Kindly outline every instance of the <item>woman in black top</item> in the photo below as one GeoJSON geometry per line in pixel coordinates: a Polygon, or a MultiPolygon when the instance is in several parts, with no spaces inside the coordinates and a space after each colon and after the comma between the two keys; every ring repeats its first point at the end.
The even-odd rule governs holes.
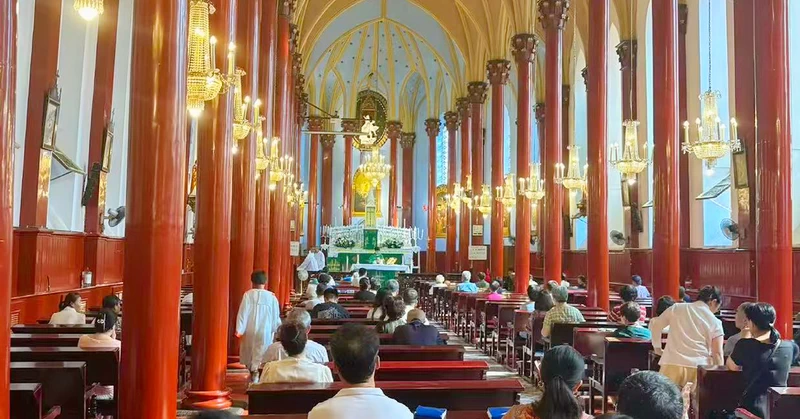
{"type": "Polygon", "coordinates": [[[786,387],[789,371],[793,358],[793,346],[791,342],[781,340],[781,336],[772,326],[776,319],[775,309],[768,303],[757,303],[745,308],[746,327],[751,331],[753,338],[741,339],[736,345],[726,364],[729,370],[741,370],[747,387],[740,399],[740,406],[746,409],[756,416],[765,417],[768,402],[767,398],[769,387],[786,387]]]}
{"type": "Polygon", "coordinates": [[[370,287],[370,280],[368,277],[364,277],[359,280],[359,291],[355,293],[353,299],[357,301],[361,301],[372,302],[375,300],[375,294],[369,291],[370,287]]]}

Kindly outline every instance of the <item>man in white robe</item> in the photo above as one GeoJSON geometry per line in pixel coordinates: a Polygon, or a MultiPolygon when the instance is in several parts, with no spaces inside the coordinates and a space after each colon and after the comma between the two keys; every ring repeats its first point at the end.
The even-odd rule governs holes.
{"type": "Polygon", "coordinates": [[[240,362],[246,366],[251,372],[253,380],[257,380],[258,369],[269,346],[273,341],[274,335],[281,323],[280,314],[280,305],[275,295],[265,289],[267,281],[266,274],[262,271],[256,271],[251,276],[253,288],[245,293],[239,308],[236,326],[236,336],[241,338],[240,347],[240,362]]]}

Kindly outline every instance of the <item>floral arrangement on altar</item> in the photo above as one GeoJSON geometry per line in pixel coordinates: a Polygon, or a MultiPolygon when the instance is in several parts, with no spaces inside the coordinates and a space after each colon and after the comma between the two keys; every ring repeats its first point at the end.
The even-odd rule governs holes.
{"type": "Polygon", "coordinates": [[[394,249],[399,249],[403,247],[403,241],[397,238],[396,238],[391,237],[386,239],[383,243],[381,247],[385,248],[394,249]]]}
{"type": "Polygon", "coordinates": [[[346,237],[338,237],[334,242],[334,246],[340,248],[352,248],[354,247],[356,243],[353,239],[346,237]]]}

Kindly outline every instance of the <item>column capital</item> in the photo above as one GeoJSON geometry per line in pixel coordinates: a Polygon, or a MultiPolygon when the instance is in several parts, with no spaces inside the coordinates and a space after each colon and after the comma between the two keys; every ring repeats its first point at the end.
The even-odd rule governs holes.
{"type": "Polygon", "coordinates": [[[456,99],[456,107],[461,119],[465,119],[468,114],[469,110],[469,101],[467,97],[461,97],[456,99]]]}
{"type": "Polygon", "coordinates": [[[498,84],[505,85],[508,81],[511,68],[510,61],[503,59],[497,59],[487,61],[487,77],[492,85],[498,84]]]}
{"type": "Polygon", "coordinates": [[[535,116],[538,125],[544,123],[545,113],[545,103],[537,103],[534,108],[535,116]]]}
{"type": "Polygon", "coordinates": [[[570,100],[571,86],[569,85],[562,85],[562,105],[565,106],[569,106],[570,100]]]}
{"type": "Polygon", "coordinates": [[[400,139],[400,144],[403,149],[409,149],[413,148],[415,143],[416,137],[416,133],[412,132],[402,132],[400,139]]]}
{"type": "Polygon", "coordinates": [[[400,138],[401,133],[403,125],[401,121],[386,121],[386,129],[387,135],[390,140],[394,140],[400,138]]]}
{"type": "Polygon", "coordinates": [[[584,67],[581,71],[581,75],[583,79],[585,87],[587,90],[588,92],[588,67],[584,67]]]}
{"type": "Polygon", "coordinates": [[[467,97],[470,103],[477,104],[482,104],[486,101],[487,97],[488,83],[481,81],[471,82],[468,85],[468,95],[467,97]]]}
{"type": "Polygon", "coordinates": [[[688,15],[689,11],[688,4],[682,3],[678,5],[678,23],[679,33],[684,36],[687,34],[688,20],[688,15]]]}
{"type": "Polygon", "coordinates": [[[538,41],[534,34],[518,34],[513,36],[511,40],[512,53],[517,63],[522,64],[533,63],[535,60],[538,41]]]}
{"type": "Polygon", "coordinates": [[[440,120],[436,118],[430,118],[425,120],[426,133],[431,137],[438,136],[440,131],[440,120]]]}
{"type": "Polygon", "coordinates": [[[344,132],[357,132],[360,128],[361,121],[358,119],[351,119],[347,118],[349,119],[342,119],[341,125],[344,132]]]}
{"type": "Polygon", "coordinates": [[[292,15],[294,12],[296,5],[296,0],[280,0],[278,7],[278,15],[281,17],[285,17],[291,20],[292,15]]]}
{"type": "Polygon", "coordinates": [[[335,143],[336,136],[333,134],[322,134],[320,138],[320,141],[324,149],[328,150],[332,149],[335,143]]]}
{"type": "Polygon", "coordinates": [[[460,122],[460,116],[458,112],[453,111],[449,111],[444,114],[445,124],[448,131],[453,131],[457,129],[460,122]]]}
{"type": "Polygon", "coordinates": [[[538,7],[538,17],[544,29],[552,29],[562,30],[568,18],[568,11],[570,7],[570,0],[539,0],[538,7]]]}
{"type": "Polygon", "coordinates": [[[326,119],[326,118],[320,116],[312,115],[308,117],[308,121],[309,129],[313,131],[320,131],[323,129],[326,119]]]}
{"type": "Polygon", "coordinates": [[[621,68],[622,71],[633,69],[635,70],[637,60],[638,48],[638,41],[634,39],[621,41],[616,47],[616,50],[621,68]]]}

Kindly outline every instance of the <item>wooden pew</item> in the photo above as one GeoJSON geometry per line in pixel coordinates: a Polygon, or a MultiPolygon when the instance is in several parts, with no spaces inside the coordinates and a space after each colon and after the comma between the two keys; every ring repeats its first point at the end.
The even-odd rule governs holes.
{"type": "MultiPolygon", "coordinates": [[[[697,384],[696,397],[691,401],[695,414],[695,418],[706,418],[711,411],[726,409],[732,410],[736,408],[736,404],[747,384],[742,373],[738,371],[730,371],[724,366],[699,366],[697,374],[697,384]]],[[[789,387],[800,387],[800,367],[790,368],[788,383],[789,387]]]]}
{"type": "Polygon", "coordinates": [[[586,322],[582,323],[552,323],[550,337],[543,339],[545,343],[545,351],[552,347],[564,344],[569,345],[573,345],[573,333],[574,329],[584,327],[607,328],[613,328],[615,329],[620,326],[618,323],[608,322],[586,322]]]}
{"type": "Polygon", "coordinates": [[[10,388],[10,419],[40,419],[42,416],[42,386],[38,383],[11,383],[10,388]]]}
{"type": "MultiPolygon", "coordinates": [[[[509,380],[492,380],[490,389],[485,380],[439,381],[389,381],[377,382],[376,386],[382,389],[386,395],[409,407],[413,411],[418,405],[431,406],[455,410],[477,410],[486,409],[491,406],[510,406],[517,402],[518,395],[524,388],[517,379],[509,380]]],[[[249,400],[249,412],[258,414],[269,413],[304,413],[310,411],[315,405],[332,397],[345,386],[340,382],[334,383],[300,384],[258,384],[250,386],[247,392],[249,400]]]]}
{"type": "MultiPolygon", "coordinates": [[[[473,410],[457,411],[449,410],[447,413],[447,419],[487,419],[487,414],[486,410],[473,410]]],[[[262,414],[240,416],[243,419],[307,419],[307,414],[301,413],[296,414],[262,414]]],[[[192,419],[188,417],[179,417],[179,419],[192,419]]]]}
{"type": "MultiPolygon", "coordinates": [[[[308,335],[308,339],[316,342],[324,346],[328,346],[333,333],[314,333],[312,330],[312,333],[308,335]]],[[[394,344],[393,334],[378,334],[380,341],[381,345],[390,345],[394,344]]],[[[440,333],[440,337],[441,337],[443,341],[447,341],[449,336],[445,333],[440,333]]]]}
{"type": "Polygon", "coordinates": [[[800,412],[800,388],[796,387],[773,387],[769,389],[768,399],[769,401],[767,413],[770,419],[789,419],[797,417],[800,412]]]}
{"type": "Polygon", "coordinates": [[[81,335],[75,334],[30,334],[16,333],[11,335],[11,347],[77,347],[81,335]]]}
{"type": "Polygon", "coordinates": [[[406,345],[381,345],[379,351],[379,356],[382,361],[463,361],[465,352],[464,347],[459,345],[414,346],[406,345]]]}
{"type": "Polygon", "coordinates": [[[351,323],[355,323],[369,326],[370,325],[375,325],[379,322],[376,320],[372,320],[364,318],[349,318],[345,319],[312,319],[312,326],[321,325],[342,325],[351,323]]]}
{"type": "Polygon", "coordinates": [[[607,400],[609,396],[615,395],[622,381],[631,374],[632,369],[646,370],[648,365],[648,353],[653,344],[648,340],[626,339],[605,337],[604,342],[603,353],[590,356],[594,367],[589,382],[590,413],[594,411],[594,397],[596,393],[600,394],[602,402],[602,412],[607,413],[607,400]]]}
{"type": "Polygon", "coordinates": [[[498,314],[498,321],[500,329],[498,334],[503,335],[502,328],[506,328],[506,337],[503,343],[504,351],[503,357],[505,360],[505,365],[517,371],[524,376],[524,371],[522,371],[518,362],[522,354],[522,349],[529,334],[528,326],[533,313],[525,310],[517,309],[513,310],[513,320],[504,324],[502,320],[506,318],[504,312],[512,309],[508,307],[500,307],[500,311],[498,314]]]}
{"type": "MultiPolygon", "coordinates": [[[[428,381],[451,380],[485,380],[489,365],[485,361],[382,361],[374,379],[381,381],[428,381]]],[[[338,375],[334,374],[334,380],[339,380],[338,375]]],[[[327,365],[333,369],[333,362],[327,365]]]]}
{"type": "Polygon", "coordinates": [[[13,334],[64,334],[77,334],[81,335],[86,334],[91,334],[95,333],[94,325],[60,325],[38,324],[19,324],[11,327],[11,330],[13,334]]]}
{"type": "Polygon", "coordinates": [[[85,418],[87,405],[86,388],[86,362],[10,362],[11,383],[40,383],[42,387],[42,409],[47,412],[54,408],[60,408],[61,412],[60,418],[64,419],[85,418]]]}

